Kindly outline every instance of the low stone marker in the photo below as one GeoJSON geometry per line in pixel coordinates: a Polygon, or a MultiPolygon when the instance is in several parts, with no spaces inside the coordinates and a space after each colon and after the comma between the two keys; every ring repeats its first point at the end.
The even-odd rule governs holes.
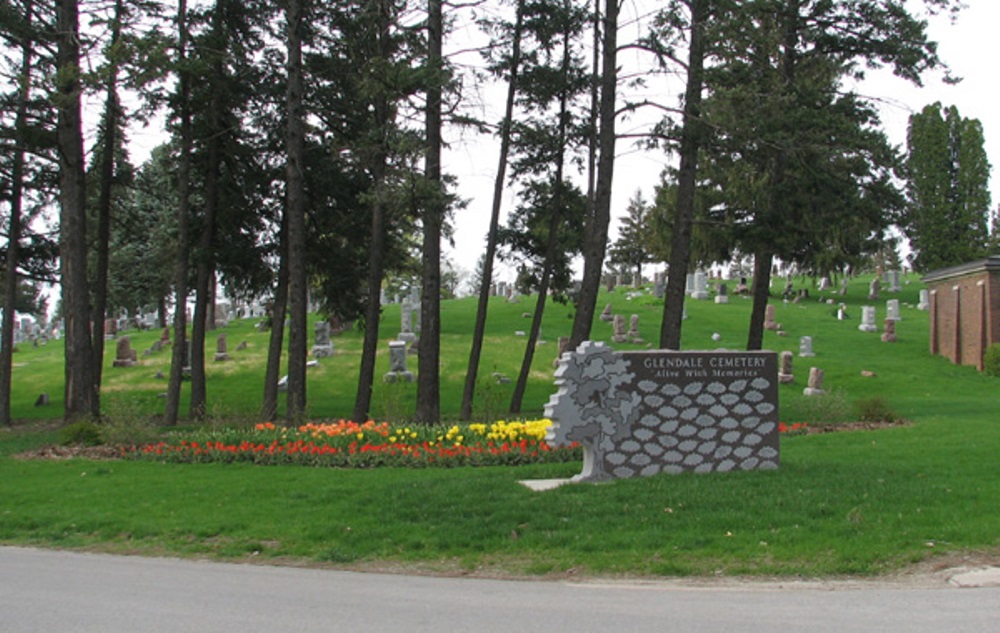
{"type": "Polygon", "coordinates": [[[728,289],[726,284],[719,284],[718,289],[718,293],[714,299],[715,304],[728,304],[728,289]]]}
{"type": "Polygon", "coordinates": [[[862,306],[862,321],[858,328],[860,331],[867,332],[877,332],[877,327],[875,323],[876,316],[874,306],[862,306]]]}
{"type": "Polygon", "coordinates": [[[639,315],[633,313],[630,318],[630,325],[627,333],[628,341],[634,344],[639,344],[644,343],[639,331],[639,315]]]}
{"type": "Polygon", "coordinates": [[[545,415],[554,422],[546,439],[553,446],[564,446],[578,441],[584,448],[583,472],[573,478],[577,481],[593,481],[689,471],[704,472],[778,468],[779,460],[777,389],[777,358],[773,352],[703,352],[649,351],[617,352],[600,342],[587,341],[561,357],[556,376],[557,391],[545,406],[545,415]]]}
{"type": "Polygon", "coordinates": [[[383,376],[384,382],[413,382],[415,376],[412,372],[407,370],[406,356],[407,352],[407,342],[394,340],[389,342],[389,353],[390,371],[383,376]]]}
{"type": "Polygon", "coordinates": [[[929,290],[925,289],[921,289],[919,292],[919,300],[917,305],[917,309],[920,310],[925,311],[929,310],[930,302],[930,297],[929,290]]]}
{"type": "Polygon", "coordinates": [[[781,325],[775,321],[775,306],[768,304],[765,308],[765,316],[764,329],[774,331],[781,329],[781,325]]]}
{"type": "Polygon", "coordinates": [[[811,336],[800,336],[799,353],[799,357],[813,357],[816,355],[813,351],[813,341],[811,336]]]}
{"type": "Polygon", "coordinates": [[[619,314],[615,314],[612,322],[613,328],[612,342],[621,343],[627,342],[628,338],[625,327],[624,317],[619,314]]]}
{"type": "Polygon", "coordinates": [[[892,299],[887,301],[887,313],[886,318],[895,321],[901,320],[899,299],[892,299]]]}
{"type": "Polygon", "coordinates": [[[895,326],[897,321],[887,317],[884,321],[884,326],[883,333],[881,336],[881,341],[891,343],[897,341],[896,330],[895,326]]]}
{"type": "Polygon", "coordinates": [[[222,362],[232,360],[228,353],[228,347],[226,333],[220,333],[217,337],[216,352],[213,358],[214,362],[222,362]]]}
{"type": "Polygon", "coordinates": [[[135,365],[137,361],[137,352],[131,348],[129,336],[123,336],[118,339],[116,346],[116,356],[112,363],[113,367],[130,367],[135,365]]]}
{"type": "Polygon", "coordinates": [[[811,367],[810,369],[807,387],[803,390],[803,394],[807,396],[813,396],[822,395],[826,393],[823,387],[824,372],[822,369],[815,367],[811,367]]]}
{"type": "Polygon", "coordinates": [[[310,351],[314,359],[332,357],[334,353],[334,348],[331,342],[331,327],[329,321],[321,320],[314,323],[314,344],[310,351]]]}
{"type": "Polygon", "coordinates": [[[789,384],[794,382],[793,367],[793,354],[789,351],[782,351],[780,354],[780,366],[778,376],[779,383],[784,384],[789,384]]]}

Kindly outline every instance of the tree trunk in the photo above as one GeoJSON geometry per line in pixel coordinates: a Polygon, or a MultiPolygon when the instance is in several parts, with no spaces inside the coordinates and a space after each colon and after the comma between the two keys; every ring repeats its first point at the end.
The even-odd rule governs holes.
{"type": "Polygon", "coordinates": [[[85,173],[81,109],[79,30],[78,0],[57,0],[55,4],[57,13],[57,48],[56,103],[58,108],[57,145],[59,158],[60,252],[63,314],[65,321],[65,419],[69,421],[90,415],[94,396],[89,299],[87,263],[85,173]]]}
{"type": "Polygon", "coordinates": [[[599,118],[600,126],[598,139],[599,152],[593,214],[587,226],[583,251],[584,269],[580,292],[571,335],[570,348],[574,348],[589,338],[592,327],[607,243],[614,165],[617,70],[617,38],[618,0],[606,0],[605,9],[599,118]]]}
{"type": "MultiPolygon", "coordinates": [[[[370,208],[371,218],[371,238],[367,287],[367,303],[365,311],[365,331],[356,397],[351,420],[359,423],[367,422],[370,411],[378,343],[379,319],[381,312],[380,293],[384,269],[383,253],[386,237],[386,210],[384,197],[388,164],[388,129],[391,122],[390,103],[383,92],[374,98],[374,125],[380,134],[379,147],[375,150],[371,165],[372,184],[374,191],[370,208]]],[[[390,27],[391,23],[391,9],[389,1],[381,0],[378,4],[379,13],[378,42],[380,58],[388,60],[391,55],[390,27]]]]}
{"type": "Polygon", "coordinates": [[[288,281],[288,295],[290,311],[286,413],[289,424],[305,417],[307,392],[306,377],[307,333],[307,291],[305,261],[306,240],[304,162],[304,136],[305,132],[303,106],[304,82],[302,64],[302,4],[300,0],[289,0],[287,8],[288,83],[286,97],[288,121],[286,139],[287,162],[286,167],[287,190],[286,194],[287,236],[288,281]]]}
{"type": "MultiPolygon", "coordinates": [[[[221,183],[222,137],[226,132],[223,114],[222,87],[217,85],[211,94],[208,116],[207,160],[205,178],[204,209],[197,253],[195,298],[195,309],[193,317],[191,349],[191,396],[189,416],[193,419],[202,419],[207,411],[206,357],[206,335],[210,305],[214,292],[210,286],[214,278],[214,257],[216,220],[220,198],[219,188],[221,183]]],[[[221,50],[213,51],[210,83],[222,82],[225,72],[223,63],[228,47],[228,35],[224,33],[223,0],[217,0],[212,16],[213,25],[221,50]]]]}
{"type": "MultiPolygon", "coordinates": [[[[92,370],[95,388],[92,404],[92,416],[96,419],[100,417],[100,389],[102,382],[104,355],[104,325],[107,309],[108,281],[112,197],[114,184],[118,128],[120,115],[120,109],[117,92],[119,66],[117,61],[112,58],[106,88],[106,102],[103,120],[104,133],[100,171],[100,189],[97,204],[97,217],[96,268],[92,291],[94,302],[91,319],[93,362],[92,370]]],[[[120,39],[123,8],[122,0],[116,0],[114,17],[111,23],[110,46],[114,50],[120,39]]]]}
{"type": "MultiPolygon", "coordinates": [[[[12,357],[14,342],[15,309],[18,285],[19,249],[22,229],[21,220],[25,174],[25,130],[27,123],[27,109],[30,96],[32,64],[34,53],[30,39],[26,35],[20,43],[22,60],[20,78],[22,82],[18,92],[14,128],[15,149],[12,158],[10,192],[10,215],[8,227],[8,241],[3,301],[3,317],[0,326],[0,425],[11,426],[13,422],[11,417],[10,402],[12,383],[12,357]]],[[[30,27],[33,22],[33,3],[27,2],[25,8],[25,23],[30,27]]]]}
{"type": "Polygon", "coordinates": [[[694,215],[697,184],[697,158],[703,135],[700,109],[702,98],[705,47],[704,36],[705,21],[708,17],[707,0],[691,0],[691,16],[688,72],[684,103],[683,126],[680,147],[680,163],[668,274],[664,297],[664,308],[660,336],[660,349],[680,350],[686,279],[691,253],[691,234],[694,215]]]}
{"type": "Polygon", "coordinates": [[[175,265],[175,302],[173,323],[174,335],[164,423],[171,426],[177,424],[179,415],[181,386],[186,358],[187,327],[186,310],[188,291],[189,250],[190,180],[192,145],[192,133],[190,105],[190,71],[186,65],[188,38],[186,0],[178,0],[177,22],[178,40],[179,93],[178,97],[179,131],[178,196],[177,221],[177,253],[175,265]]]}
{"type": "Polygon", "coordinates": [[[770,286],[773,255],[768,252],[759,252],[755,254],[752,292],[753,300],[748,335],[747,350],[762,350],[763,340],[764,324],[766,307],[770,297],[770,286]]]}
{"type": "Polygon", "coordinates": [[[426,138],[425,177],[430,186],[430,194],[423,210],[423,249],[421,313],[421,331],[419,343],[416,411],[415,421],[427,424],[437,424],[440,420],[440,334],[441,238],[445,209],[444,193],[441,180],[442,129],[442,76],[443,72],[442,53],[443,27],[442,0],[428,0],[428,66],[432,72],[426,103],[426,138]]]}
{"type": "MultiPolygon", "coordinates": [[[[558,126],[558,149],[556,153],[556,167],[551,204],[549,230],[542,274],[538,288],[538,295],[520,371],[512,396],[510,408],[510,413],[520,413],[538,339],[547,298],[554,260],[557,252],[559,227],[561,223],[562,197],[566,139],[569,115],[567,90],[565,88],[560,95],[558,126]]],[[[571,57],[569,35],[565,35],[561,69],[564,76],[568,73],[571,57]]]]}
{"type": "Polygon", "coordinates": [[[278,385],[280,373],[283,347],[285,316],[288,301],[287,228],[287,213],[283,219],[279,246],[280,260],[277,283],[271,311],[271,328],[264,386],[264,395],[261,415],[263,421],[272,421],[276,418],[278,411],[278,385]]]}
{"type": "Polygon", "coordinates": [[[511,129],[521,55],[520,43],[523,25],[523,2],[518,2],[512,43],[510,76],[504,118],[501,125],[500,144],[500,152],[494,186],[490,223],[486,241],[486,246],[472,343],[464,387],[460,416],[463,421],[471,420],[473,404],[487,316],[494,263],[497,247],[497,238],[503,191],[506,179],[506,171],[511,139],[511,129]]]}

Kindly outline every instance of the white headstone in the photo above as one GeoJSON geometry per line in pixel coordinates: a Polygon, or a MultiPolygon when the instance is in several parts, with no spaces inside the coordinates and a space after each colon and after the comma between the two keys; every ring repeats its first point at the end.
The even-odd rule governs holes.
{"type": "Polygon", "coordinates": [[[886,305],[887,307],[887,314],[886,318],[890,320],[896,321],[901,320],[899,304],[899,299],[892,299],[887,301],[886,305]]]}
{"type": "Polygon", "coordinates": [[[813,349],[813,344],[812,337],[808,336],[803,336],[800,338],[799,353],[799,357],[811,357],[815,356],[813,349]]]}
{"type": "Polygon", "coordinates": [[[694,288],[691,294],[692,299],[704,300],[709,299],[710,295],[707,288],[707,277],[704,271],[699,271],[694,274],[694,288]]]}
{"type": "Polygon", "coordinates": [[[930,295],[929,290],[925,289],[921,289],[919,293],[919,301],[916,309],[927,311],[925,310],[929,310],[929,299],[930,295]]]}
{"type": "Polygon", "coordinates": [[[898,292],[902,291],[900,270],[891,270],[886,272],[886,274],[888,281],[888,292],[898,292]]]}
{"type": "Polygon", "coordinates": [[[877,327],[875,323],[876,318],[875,313],[875,306],[862,306],[862,321],[858,328],[860,331],[867,332],[877,332],[877,327]]]}

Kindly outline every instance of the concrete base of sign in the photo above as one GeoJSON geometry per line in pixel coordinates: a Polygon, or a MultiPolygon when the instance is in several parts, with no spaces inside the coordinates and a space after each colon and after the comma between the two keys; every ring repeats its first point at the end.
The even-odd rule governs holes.
{"type": "Polygon", "coordinates": [[[573,483],[574,479],[564,478],[562,479],[523,480],[519,481],[519,483],[534,491],[544,491],[551,490],[566,484],[573,483]]]}

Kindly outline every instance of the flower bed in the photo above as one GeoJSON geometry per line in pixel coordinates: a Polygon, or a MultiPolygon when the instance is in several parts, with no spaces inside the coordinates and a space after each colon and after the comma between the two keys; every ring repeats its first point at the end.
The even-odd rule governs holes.
{"type": "Polygon", "coordinates": [[[316,466],[353,467],[397,466],[404,467],[438,467],[508,465],[573,461],[582,459],[581,447],[552,448],[543,440],[551,420],[544,420],[444,426],[393,426],[389,423],[369,421],[362,424],[342,420],[330,423],[309,423],[294,429],[269,423],[258,424],[251,429],[202,430],[176,434],[162,441],[133,449],[126,454],[127,458],[181,463],[244,462],[259,464],[296,464],[316,466]]]}
{"type": "MultiPolygon", "coordinates": [[[[488,425],[479,423],[449,426],[393,425],[387,422],[370,421],[360,424],[349,421],[309,423],[294,429],[265,422],[248,429],[234,428],[178,432],[159,442],[126,450],[125,458],[179,463],[242,462],[266,465],[293,464],[316,466],[368,468],[382,466],[415,467],[438,467],[512,465],[575,461],[582,459],[582,448],[576,444],[567,448],[551,448],[544,439],[551,422],[548,418],[529,421],[499,421],[488,425]]],[[[801,423],[789,424],[781,423],[779,429],[782,434],[799,434],[807,431],[808,425],[801,423]]]]}

